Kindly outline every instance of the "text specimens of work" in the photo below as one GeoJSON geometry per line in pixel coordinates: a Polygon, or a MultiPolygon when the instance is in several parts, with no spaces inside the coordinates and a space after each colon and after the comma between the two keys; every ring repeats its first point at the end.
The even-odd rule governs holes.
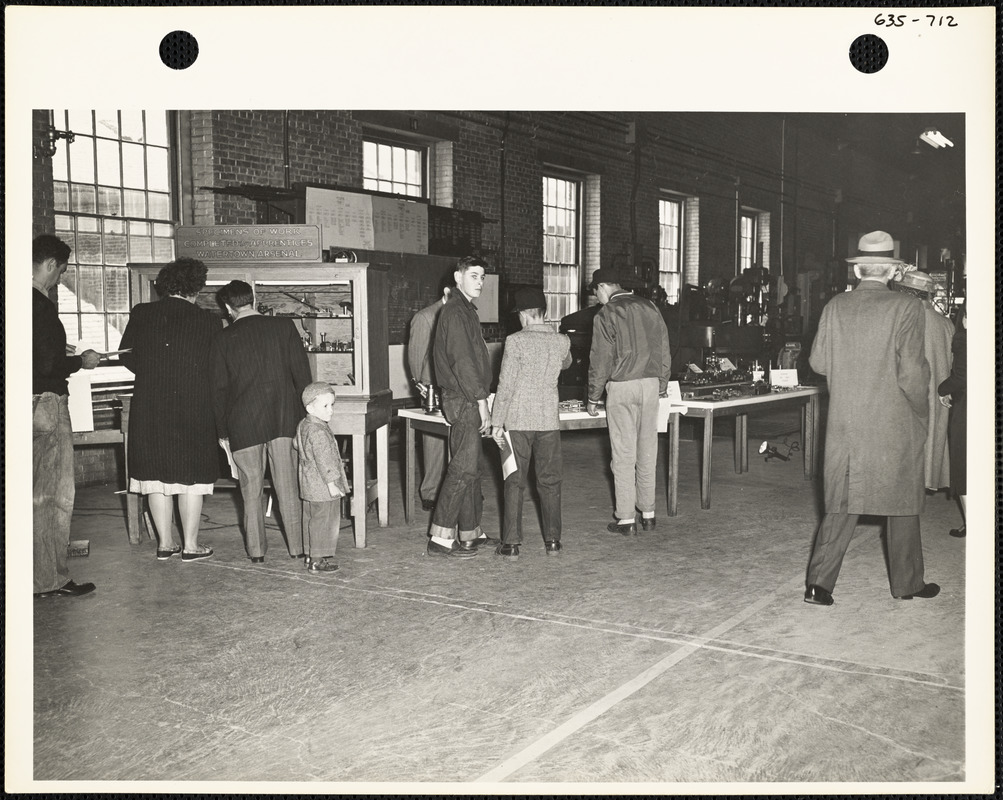
{"type": "Polygon", "coordinates": [[[238,261],[276,261],[321,262],[321,240],[319,227],[315,225],[255,225],[251,226],[179,226],[176,233],[176,252],[178,257],[194,258],[205,262],[238,261]]]}
{"type": "Polygon", "coordinates": [[[428,207],[425,203],[387,197],[312,187],[306,187],[305,221],[318,225],[322,234],[323,248],[340,248],[428,254],[428,207]]]}

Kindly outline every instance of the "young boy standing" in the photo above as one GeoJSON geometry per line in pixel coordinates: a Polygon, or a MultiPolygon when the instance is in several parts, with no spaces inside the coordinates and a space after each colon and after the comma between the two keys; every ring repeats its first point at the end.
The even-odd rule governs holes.
{"type": "Polygon", "coordinates": [[[298,476],[303,507],[303,528],[306,551],[305,565],[310,572],[333,572],[339,568],[334,559],[341,522],[341,497],[348,494],[348,485],[336,438],[328,424],[333,415],[333,407],[336,397],[334,388],[326,382],[313,382],[302,391],[302,401],[308,414],[298,425],[294,445],[299,454],[298,476]]]}
{"type": "Polygon", "coordinates": [[[498,555],[511,559],[518,558],[522,535],[522,509],[531,457],[535,462],[536,481],[540,496],[545,546],[547,555],[557,555],[561,549],[561,491],[563,472],[560,435],[558,377],[572,362],[569,337],[556,332],[554,325],[545,323],[546,297],[540,288],[527,287],[516,291],[514,311],[518,313],[523,330],[506,337],[498,387],[494,401],[491,419],[493,437],[500,447],[508,433],[518,469],[504,481],[504,523],[498,555]]]}

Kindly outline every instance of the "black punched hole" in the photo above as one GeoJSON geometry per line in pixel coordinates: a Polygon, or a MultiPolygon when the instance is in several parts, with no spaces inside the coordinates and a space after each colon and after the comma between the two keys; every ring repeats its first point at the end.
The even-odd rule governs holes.
{"type": "Polygon", "coordinates": [[[849,59],[853,67],[863,73],[870,74],[880,71],[887,63],[889,56],[889,50],[884,40],[874,34],[865,34],[854,40],[849,49],[849,59]]]}
{"type": "Polygon", "coordinates": [[[197,41],[193,35],[186,31],[176,30],[166,35],[161,41],[159,51],[161,59],[166,66],[178,70],[185,69],[191,66],[197,58],[199,50],[197,41]]]}

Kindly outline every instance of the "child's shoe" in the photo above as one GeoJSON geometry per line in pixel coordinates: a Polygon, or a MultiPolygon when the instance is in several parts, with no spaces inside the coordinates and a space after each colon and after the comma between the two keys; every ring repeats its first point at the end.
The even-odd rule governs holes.
{"type": "Polygon", "coordinates": [[[333,572],[339,569],[337,563],[330,557],[325,557],[318,559],[313,559],[308,556],[305,560],[305,566],[309,572],[333,572]]]}

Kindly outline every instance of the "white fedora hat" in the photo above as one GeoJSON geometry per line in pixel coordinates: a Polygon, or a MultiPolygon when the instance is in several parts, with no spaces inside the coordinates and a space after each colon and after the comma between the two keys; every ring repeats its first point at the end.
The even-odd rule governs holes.
{"type": "Polygon", "coordinates": [[[894,241],[889,233],[882,231],[875,231],[863,235],[858,242],[858,254],[845,260],[850,263],[877,263],[900,264],[904,263],[902,259],[895,257],[894,252],[894,241]]]}

